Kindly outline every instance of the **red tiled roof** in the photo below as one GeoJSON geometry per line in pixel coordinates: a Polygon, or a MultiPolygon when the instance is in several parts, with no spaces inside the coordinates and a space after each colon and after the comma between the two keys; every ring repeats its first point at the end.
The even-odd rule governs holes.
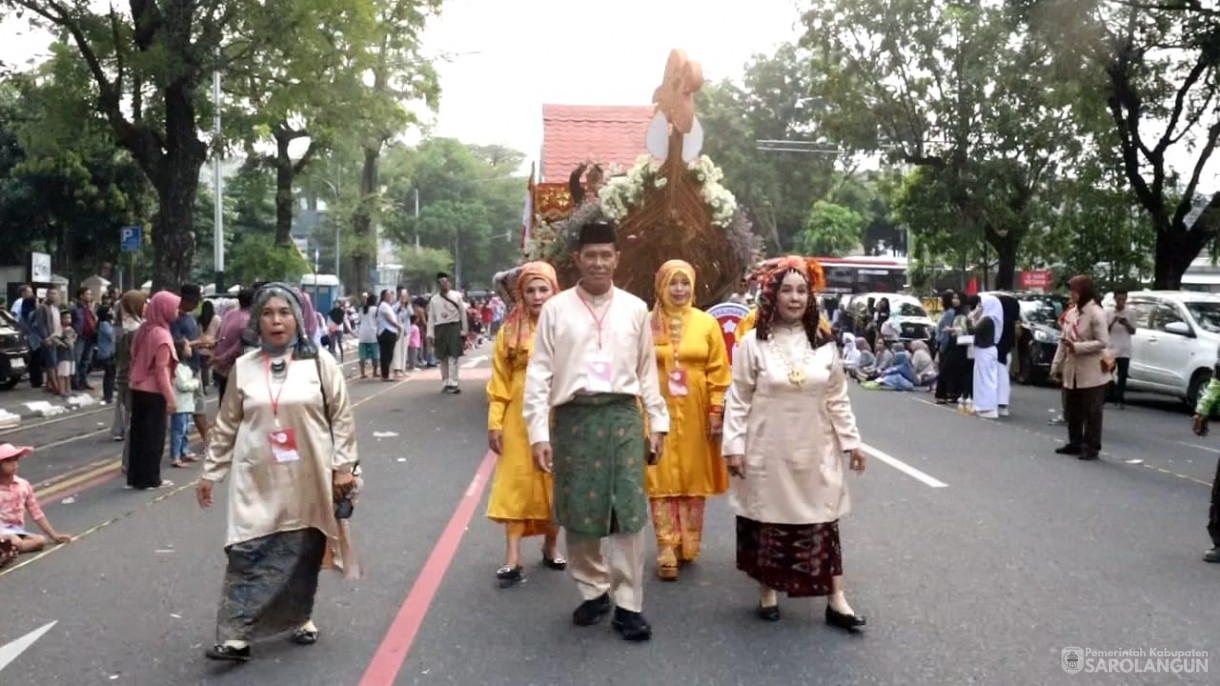
{"type": "Polygon", "coordinates": [[[590,159],[604,165],[617,164],[630,169],[638,156],[647,152],[645,138],[648,124],[654,113],[654,106],[596,106],[543,104],[544,131],[541,174],[543,179],[550,182],[565,182],[576,167],[590,159]]]}

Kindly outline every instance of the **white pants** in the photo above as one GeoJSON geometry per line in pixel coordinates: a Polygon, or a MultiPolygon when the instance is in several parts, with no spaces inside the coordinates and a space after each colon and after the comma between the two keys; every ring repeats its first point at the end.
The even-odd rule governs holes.
{"type": "Polygon", "coordinates": [[[592,600],[608,592],[617,607],[633,612],[642,612],[645,538],[642,531],[631,534],[613,534],[603,539],[565,534],[569,571],[576,581],[583,600],[592,600]],[[603,558],[603,540],[609,544],[609,555],[603,558]]]}
{"type": "Polygon", "coordinates": [[[445,358],[438,361],[441,370],[443,385],[445,387],[455,387],[459,386],[459,374],[461,358],[445,358]]]}
{"type": "Polygon", "coordinates": [[[976,413],[993,412],[998,409],[999,381],[999,372],[1001,368],[998,361],[998,353],[995,347],[988,348],[977,348],[975,352],[975,361],[973,379],[973,407],[976,413]]]}
{"type": "MultiPolygon", "coordinates": [[[[1008,407],[1010,403],[1011,389],[1011,381],[1009,364],[999,364],[997,360],[998,368],[997,373],[998,405],[1002,407],[1008,407]]],[[[1011,363],[1011,355],[1016,354],[1010,351],[1009,363],[1011,363]]]]}

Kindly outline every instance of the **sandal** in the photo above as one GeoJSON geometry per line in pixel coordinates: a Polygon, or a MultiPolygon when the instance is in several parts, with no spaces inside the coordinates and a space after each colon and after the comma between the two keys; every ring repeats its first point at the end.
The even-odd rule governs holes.
{"type": "Polygon", "coordinates": [[[15,543],[8,539],[4,539],[0,541],[0,567],[2,567],[18,556],[19,552],[15,543]]]}
{"type": "Polygon", "coordinates": [[[562,571],[566,569],[567,563],[566,559],[561,555],[557,555],[553,558],[549,558],[544,553],[542,562],[545,567],[553,570],[562,571]]]}
{"type": "Polygon", "coordinates": [[[216,644],[205,651],[205,656],[209,659],[222,661],[241,662],[245,662],[249,660],[251,656],[251,651],[248,645],[241,648],[237,648],[224,644],[216,644]]]}
{"type": "Polygon", "coordinates": [[[291,632],[290,640],[298,645],[314,645],[317,641],[320,633],[316,630],[310,630],[303,627],[299,627],[291,632]]]}
{"type": "Polygon", "coordinates": [[[499,581],[501,588],[508,588],[520,582],[523,577],[521,565],[512,566],[504,565],[497,570],[496,576],[499,581]]]}

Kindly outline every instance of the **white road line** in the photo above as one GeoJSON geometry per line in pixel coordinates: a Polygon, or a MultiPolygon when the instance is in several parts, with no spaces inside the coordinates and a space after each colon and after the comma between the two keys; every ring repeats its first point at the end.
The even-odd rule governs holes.
{"type": "Polygon", "coordinates": [[[944,488],[949,485],[870,445],[862,444],[861,447],[864,452],[932,488],[944,488]]]}
{"type": "Polygon", "coordinates": [[[14,661],[26,650],[57,624],[57,619],[3,646],[0,646],[0,670],[2,670],[14,661]]]}
{"type": "Polygon", "coordinates": [[[479,365],[489,358],[485,354],[480,356],[473,357],[463,362],[460,366],[464,369],[469,369],[479,365]]]}
{"type": "Polygon", "coordinates": [[[1215,454],[1220,454],[1220,449],[1210,447],[1191,443],[1182,441],[1175,441],[1177,444],[1207,452],[1215,454]]]}

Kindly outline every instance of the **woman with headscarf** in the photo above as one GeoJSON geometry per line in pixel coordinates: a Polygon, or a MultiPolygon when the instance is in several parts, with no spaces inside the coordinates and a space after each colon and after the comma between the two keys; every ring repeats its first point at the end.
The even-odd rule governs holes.
{"type": "Polygon", "coordinates": [[[850,631],[867,623],[848,606],[844,593],[838,521],[850,508],[844,477],[843,453],[850,453],[850,470],[863,472],[865,461],[841,363],[829,335],[819,327],[819,316],[812,292],[824,282],[818,263],[798,257],[782,259],[764,281],[756,328],[746,335],[733,359],[732,388],[726,403],[723,449],[730,473],[737,478],[732,487],[731,504],[737,515],[737,567],[759,582],[762,590],[757,614],[768,622],[780,619],[777,593],[783,591],[791,597],[829,596],[824,620],[830,625],[850,631]]]}
{"type": "Polygon", "coordinates": [[[856,337],[851,333],[842,333],[842,351],[844,366],[849,370],[859,368],[861,360],[861,350],[857,343],[856,337]]]}
{"type": "Polygon", "coordinates": [[[1003,315],[1001,303],[994,295],[978,295],[978,306],[975,311],[974,339],[973,408],[976,416],[986,419],[995,419],[999,417],[999,376],[1001,368],[999,363],[997,345],[1003,330],[1003,315]]]}
{"type": "Polygon", "coordinates": [[[929,348],[926,342],[921,340],[917,340],[910,343],[911,357],[910,361],[912,370],[915,377],[915,386],[920,387],[927,386],[937,379],[937,371],[929,348]]]}
{"type": "Polygon", "coordinates": [[[543,536],[542,564],[550,569],[564,570],[567,562],[559,553],[557,543],[558,529],[552,518],[552,476],[537,469],[534,464],[523,411],[526,370],[532,353],[535,329],[543,304],[559,291],[556,273],[549,263],[538,261],[525,264],[513,287],[513,309],[495,339],[492,363],[492,376],[487,386],[489,448],[499,456],[492,484],[486,517],[505,526],[506,536],[505,562],[495,573],[502,586],[511,586],[522,579],[520,544],[524,537],[543,536]]]}
{"type": "Polygon", "coordinates": [[[947,404],[957,401],[963,396],[964,378],[966,371],[966,347],[957,344],[957,335],[966,333],[955,328],[959,313],[964,314],[964,304],[960,295],[949,289],[942,294],[942,314],[937,326],[937,340],[939,373],[936,386],[936,404],[947,404]]]}
{"type": "Polygon", "coordinates": [[[166,291],[153,294],[145,309],[145,319],[132,338],[129,377],[131,400],[131,417],[129,434],[127,484],[129,488],[146,489],[170,486],[173,482],[161,480],[161,462],[165,449],[169,416],[176,412],[175,393],[172,379],[178,360],[169,325],[179,317],[180,296],[166,291]]]}
{"type": "Polygon", "coordinates": [[[240,357],[231,371],[228,389],[218,411],[197,496],[200,507],[211,507],[213,485],[232,473],[228,504],[228,526],[225,547],[228,560],[218,616],[217,643],[205,652],[209,659],[243,661],[250,658],[250,641],[291,630],[291,639],[302,646],[317,642],[318,630],[311,619],[323,558],[339,539],[341,528],[336,516],[356,486],[357,451],[353,413],[341,368],[330,355],[321,355],[305,334],[302,296],[292,285],[273,282],[259,289],[252,304],[249,335],[258,341],[259,348],[240,357]]]}
{"type": "Polygon", "coordinates": [[[1064,391],[1064,411],[1069,434],[1069,442],[1055,451],[1059,454],[1076,456],[1082,460],[1097,460],[1100,452],[1104,401],[1112,373],[1103,367],[1103,354],[1109,343],[1107,318],[1099,303],[1099,298],[1092,278],[1086,275],[1076,275],[1069,282],[1070,298],[1073,306],[1065,313],[1061,338],[1051,369],[1052,378],[1060,382],[1064,391]]]}
{"type": "MultiPolygon", "coordinates": [[[[140,290],[129,290],[121,296],[117,310],[119,318],[116,334],[115,356],[116,378],[115,413],[112,423],[111,436],[114,441],[126,441],[131,412],[130,373],[134,337],[144,320],[143,316],[147,303],[147,296],[140,290]]],[[[129,463],[129,446],[124,446],[122,462],[122,467],[125,473],[129,463]]]]}
{"type": "Polygon", "coordinates": [[[731,381],[731,370],[721,327],[714,317],[693,307],[696,279],[692,265],[678,259],[663,263],[655,278],[656,300],[650,318],[661,390],[671,418],[670,430],[659,462],[646,468],[645,475],[657,545],[657,575],[664,580],[677,580],[680,565],[695,561],[700,552],[706,498],[728,491],[728,476],[719,452],[719,440],[722,432],[724,395],[731,381]]]}

